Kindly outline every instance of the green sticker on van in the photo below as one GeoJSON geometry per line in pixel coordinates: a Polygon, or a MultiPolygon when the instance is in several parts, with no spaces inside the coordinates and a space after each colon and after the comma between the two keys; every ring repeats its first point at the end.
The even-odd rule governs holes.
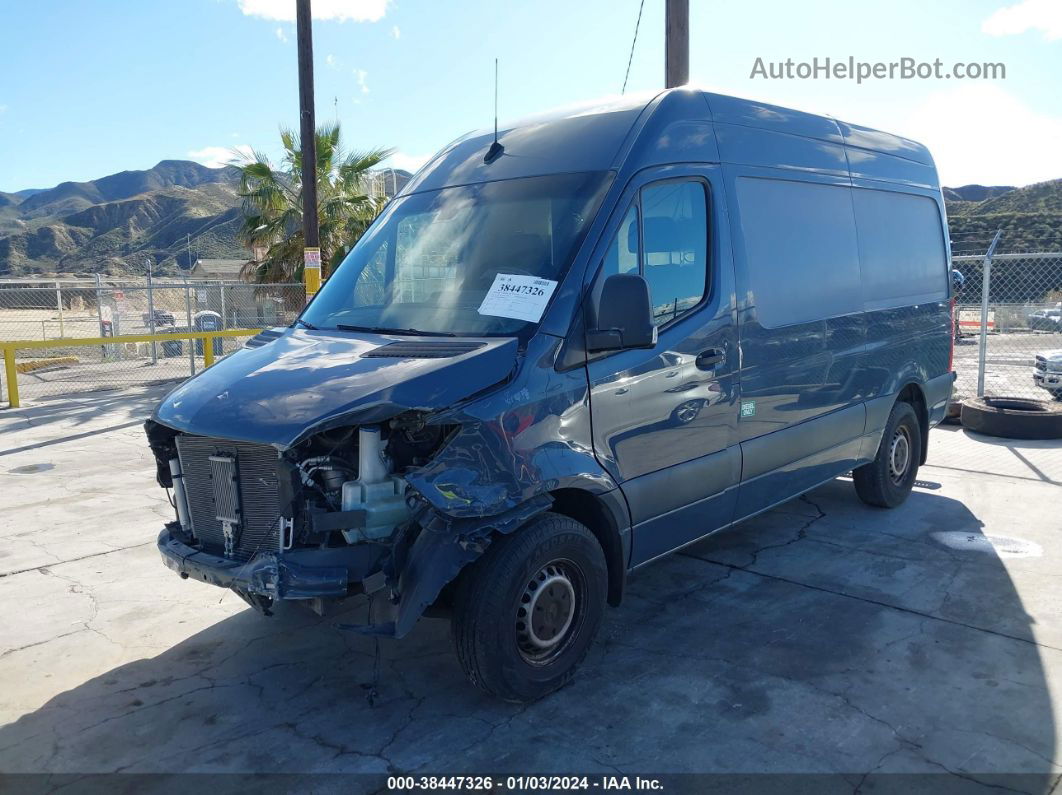
{"type": "Polygon", "coordinates": [[[748,401],[742,401],[740,405],[740,415],[742,418],[755,416],[755,401],[750,400],[748,401]]]}

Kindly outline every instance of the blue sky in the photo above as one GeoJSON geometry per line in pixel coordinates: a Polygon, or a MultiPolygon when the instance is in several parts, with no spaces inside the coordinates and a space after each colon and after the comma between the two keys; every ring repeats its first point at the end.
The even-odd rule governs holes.
{"type": "MultiPolygon", "coordinates": [[[[945,183],[1024,184],[1062,176],[1062,0],[746,0],[742,3],[691,0],[691,82],[716,90],[818,112],[915,137],[932,148],[945,183]],[[902,59],[1005,63],[1006,79],[974,80],[767,80],[750,78],[755,61],[805,60],[815,57],[875,61],[902,59]]],[[[214,164],[240,145],[275,152],[278,127],[298,122],[294,0],[93,0],[39,0],[4,4],[0,44],[0,190],[12,191],[151,166],[163,158],[186,158],[214,164]]],[[[394,165],[411,168],[461,133],[491,124],[493,57],[500,57],[502,120],[621,91],[640,0],[315,0],[315,57],[318,120],[340,119],[349,145],[394,147],[394,165]]],[[[663,0],[646,0],[627,93],[658,89],[663,81],[663,0]]]]}

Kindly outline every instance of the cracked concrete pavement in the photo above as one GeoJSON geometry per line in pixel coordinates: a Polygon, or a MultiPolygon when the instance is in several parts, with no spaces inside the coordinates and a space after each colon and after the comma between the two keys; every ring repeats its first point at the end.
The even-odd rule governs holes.
{"type": "Polygon", "coordinates": [[[609,610],[600,637],[572,685],[530,707],[498,703],[468,686],[452,654],[445,621],[425,619],[405,641],[374,641],[335,628],[366,607],[358,601],[323,619],[295,607],[264,619],[229,592],[178,578],[163,566],[152,542],[170,508],[153,480],[153,465],[139,425],[158,391],[91,396],[0,413],[0,597],[8,607],[0,622],[0,772],[226,772],[588,773],[773,772],[843,773],[855,790],[871,772],[949,772],[972,783],[994,773],[1031,773],[1029,791],[1048,791],[1062,772],[1052,693],[1062,688],[1062,556],[1059,552],[1062,444],[981,439],[951,427],[932,431],[929,462],[909,503],[894,512],[869,509],[844,478],[634,573],[624,605],[609,610]]]}

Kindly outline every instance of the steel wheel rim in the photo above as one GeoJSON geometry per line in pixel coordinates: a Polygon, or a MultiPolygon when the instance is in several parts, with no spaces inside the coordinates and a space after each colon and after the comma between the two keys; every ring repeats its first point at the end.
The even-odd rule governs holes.
{"type": "Polygon", "coordinates": [[[558,559],[545,564],[529,579],[518,600],[515,619],[518,649],[522,658],[530,664],[539,665],[548,663],[564,652],[569,646],[577,628],[576,620],[585,590],[581,571],[572,561],[558,559]]]}
{"type": "Polygon", "coordinates": [[[904,479],[910,466],[910,458],[911,446],[909,433],[906,427],[901,425],[894,432],[889,449],[889,472],[890,478],[894,484],[900,485],[904,479]]]}
{"type": "Polygon", "coordinates": [[[676,410],[676,416],[679,421],[686,424],[696,418],[699,410],[697,404],[693,401],[687,401],[679,406],[676,410]]]}

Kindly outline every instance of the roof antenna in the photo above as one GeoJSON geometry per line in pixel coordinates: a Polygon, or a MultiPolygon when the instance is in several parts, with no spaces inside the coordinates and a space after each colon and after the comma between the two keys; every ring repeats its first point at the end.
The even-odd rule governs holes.
{"type": "Polygon", "coordinates": [[[494,104],[494,140],[484,158],[484,162],[489,164],[504,152],[504,146],[499,143],[498,138],[498,59],[495,57],[495,81],[494,104]]]}

